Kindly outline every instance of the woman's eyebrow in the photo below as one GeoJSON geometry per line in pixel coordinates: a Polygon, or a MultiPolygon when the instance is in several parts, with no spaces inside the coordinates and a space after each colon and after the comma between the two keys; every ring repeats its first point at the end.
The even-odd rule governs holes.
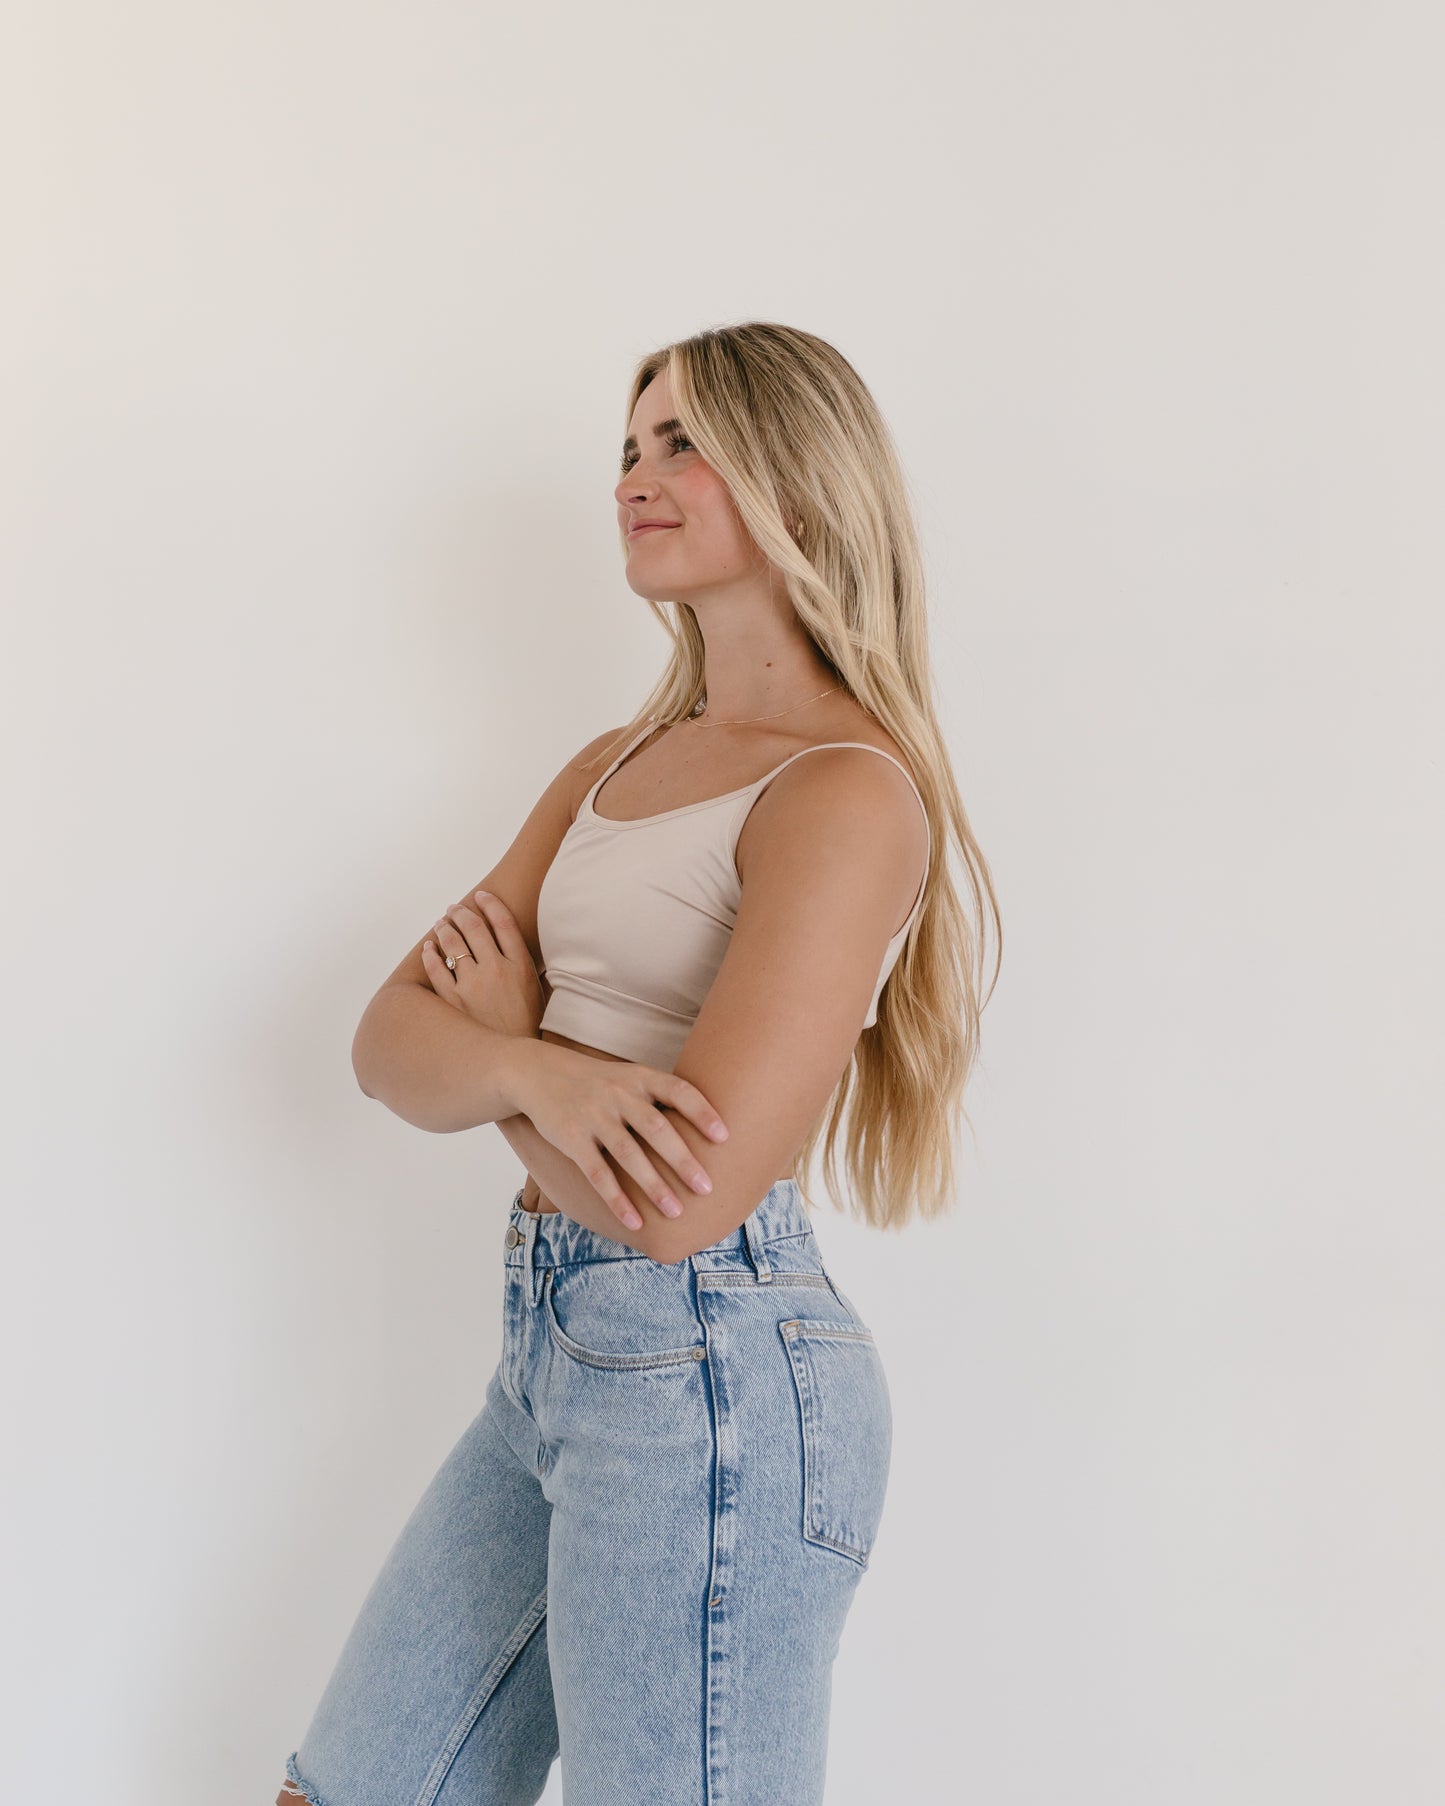
{"type": "MultiPolygon", "coordinates": [[[[681,430],[682,424],[678,418],[674,417],[655,425],[653,429],[655,436],[663,436],[674,430],[681,430]]],[[[635,436],[629,435],[622,445],[623,454],[638,449],[638,442],[635,436]]]]}

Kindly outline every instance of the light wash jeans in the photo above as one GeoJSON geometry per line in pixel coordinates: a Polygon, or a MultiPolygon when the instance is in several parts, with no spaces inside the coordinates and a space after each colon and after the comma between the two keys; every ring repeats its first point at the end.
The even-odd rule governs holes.
{"type": "Polygon", "coordinates": [[[794,1180],[776,1184],[739,1229],[679,1264],[661,1264],[565,1216],[524,1211],[516,1193],[505,1234],[503,1351],[481,1408],[414,1508],[369,1592],[287,1773],[294,1791],[317,1806],[532,1806],[559,1754],[565,1806],[818,1806],[823,1801],[832,1661],[883,1515],[893,1420],[882,1360],[871,1332],[828,1275],[794,1180]]]}

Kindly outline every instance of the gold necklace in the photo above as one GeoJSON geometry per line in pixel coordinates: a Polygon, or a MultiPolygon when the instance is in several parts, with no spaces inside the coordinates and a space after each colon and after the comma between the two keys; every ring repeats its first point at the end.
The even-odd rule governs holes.
{"type": "Polygon", "coordinates": [[[834,685],[829,689],[775,714],[729,722],[704,722],[697,719],[697,715],[705,706],[705,699],[700,699],[691,715],[684,719],[699,727],[719,727],[731,725],[739,725],[776,718],[821,697],[834,692],[842,686],[834,685]]]}

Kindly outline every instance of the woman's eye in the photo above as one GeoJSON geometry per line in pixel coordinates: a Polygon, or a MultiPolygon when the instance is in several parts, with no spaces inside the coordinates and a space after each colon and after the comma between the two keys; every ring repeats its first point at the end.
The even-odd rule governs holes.
{"type": "MultiPolygon", "coordinates": [[[[674,455],[682,451],[696,449],[684,435],[675,433],[668,436],[667,442],[674,455]]],[[[622,456],[620,463],[621,474],[626,475],[636,461],[636,455],[628,453],[622,456]]]]}

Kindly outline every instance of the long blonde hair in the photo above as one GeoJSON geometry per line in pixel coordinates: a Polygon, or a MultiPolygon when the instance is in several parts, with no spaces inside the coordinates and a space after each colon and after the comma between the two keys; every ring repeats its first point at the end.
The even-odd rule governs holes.
{"type": "MultiPolygon", "coordinates": [[[[1002,926],[989,869],[972,833],[935,712],[928,650],[924,573],[907,487],[888,429],[865,383],[839,351],[811,333],[767,321],[708,329],[645,356],[633,372],[625,418],[629,423],[640,394],[666,371],[675,414],[689,440],[722,478],[749,534],[781,573],[800,622],[843,688],[892,735],[913,769],[930,822],[933,850],[919,910],[878,1004],[877,1023],[861,1032],[848,1068],[797,1153],[798,1188],[806,1207],[813,1205],[805,1181],[821,1142],[825,1183],[833,1197],[848,1196],[853,1214],[875,1227],[900,1229],[915,1216],[936,1219],[952,1207],[954,1183],[953,1125],[978,1054],[982,995],[985,900],[998,934],[995,983],[1002,951],[1002,926]],[[959,851],[976,915],[965,915],[946,860],[950,831],[959,851]],[[837,1147],[842,1140],[847,1183],[837,1183],[837,1147]]],[[[648,720],[682,721],[705,694],[704,641],[691,608],[646,600],[673,645],[666,669],[624,734],[635,735],[648,720]]]]}

